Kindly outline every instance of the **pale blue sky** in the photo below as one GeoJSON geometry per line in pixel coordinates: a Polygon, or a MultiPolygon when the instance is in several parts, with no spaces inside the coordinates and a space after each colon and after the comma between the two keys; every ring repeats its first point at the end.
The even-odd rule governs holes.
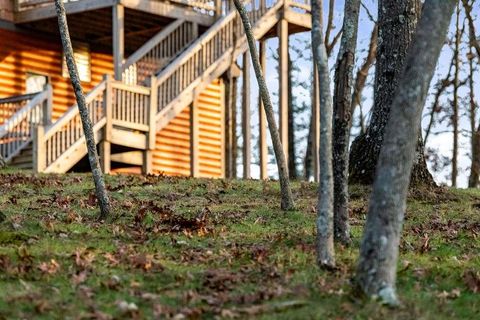
{"type": "MultiPolygon", "coordinates": [[[[451,129],[448,125],[448,119],[434,129],[437,134],[430,136],[427,147],[438,149],[439,155],[451,158],[452,142],[452,134],[444,131],[451,129]]],[[[364,8],[362,8],[360,17],[358,38],[357,67],[361,64],[366,55],[373,25],[364,8]]],[[[267,41],[268,57],[266,77],[267,84],[272,94],[272,99],[275,107],[277,107],[276,93],[278,89],[277,63],[270,55],[278,49],[278,39],[274,38],[267,41]]],[[[463,134],[460,139],[459,163],[460,171],[458,181],[460,187],[466,187],[468,179],[470,162],[469,157],[470,148],[468,135],[463,134]]],[[[451,48],[446,44],[440,57],[432,87],[438,79],[443,77],[447,72],[452,54],[451,48]]],[[[312,68],[311,63],[304,58],[297,61],[297,65],[302,72],[295,73],[294,77],[300,81],[306,81],[310,83],[312,68]]],[[[337,1],[334,16],[335,34],[341,27],[343,16],[343,1],[337,1]]],[[[290,36],[290,47],[302,47],[304,42],[310,40],[310,32],[290,36]]],[[[310,104],[310,98],[309,88],[295,87],[293,93],[299,100],[310,104]]],[[[373,92],[369,86],[364,92],[363,110],[366,115],[372,104],[373,92]]],[[[435,174],[435,179],[440,183],[450,182],[450,166],[441,171],[435,174]]],[[[468,103],[463,101],[461,106],[462,112],[461,127],[466,131],[469,127],[469,121],[465,112],[468,103]]],[[[376,20],[377,6],[377,1],[370,0],[362,1],[376,20]]],[[[255,136],[258,129],[258,121],[257,108],[252,107],[252,131],[255,136]]],[[[258,101],[258,96],[256,80],[252,77],[251,81],[252,93],[252,101],[258,101]]],[[[259,175],[259,169],[257,165],[252,165],[252,176],[257,179],[259,175]]],[[[297,152],[304,155],[306,145],[306,140],[299,145],[297,152]]],[[[329,62],[332,71],[336,60],[336,49],[329,62]]],[[[271,164],[269,168],[269,174],[275,175],[277,165],[271,164]]],[[[431,95],[423,112],[427,114],[432,101],[431,95]]],[[[475,87],[477,90],[480,78],[477,71],[475,78],[475,87]]],[[[460,95],[464,96],[468,94],[467,87],[460,89],[460,95]]],[[[452,26],[449,34],[451,38],[454,31],[455,19],[452,19],[452,26]]],[[[238,171],[240,176],[242,171],[240,156],[238,162],[238,171]]],[[[478,3],[474,8],[474,17],[478,15],[479,8],[478,3]]],[[[304,54],[309,60],[312,54],[306,49],[304,54]]],[[[449,95],[442,99],[443,104],[448,104],[449,95]]],[[[308,115],[306,114],[296,121],[306,121],[308,115]]],[[[328,1],[325,1],[325,17],[328,12],[328,1]]],[[[462,51],[462,59],[465,60],[466,46],[462,51]]],[[[373,82],[373,67],[368,81],[373,82]]],[[[307,132],[298,132],[299,137],[305,137],[307,132]]],[[[239,143],[242,144],[240,128],[237,129],[240,139],[239,143]]],[[[423,122],[424,128],[429,120],[425,117],[423,122]]],[[[463,71],[460,78],[464,79],[467,74],[463,71]]],[[[292,49],[290,49],[291,54],[296,57],[292,49]]],[[[256,145],[257,141],[253,140],[252,145],[256,145]]],[[[461,18],[462,23],[464,18],[462,13],[461,18]]],[[[257,158],[254,154],[252,161],[257,158]]],[[[476,29],[480,30],[480,24],[476,29]]],[[[269,145],[271,139],[268,137],[269,145]]],[[[358,131],[354,130],[354,134],[358,131]]]]}

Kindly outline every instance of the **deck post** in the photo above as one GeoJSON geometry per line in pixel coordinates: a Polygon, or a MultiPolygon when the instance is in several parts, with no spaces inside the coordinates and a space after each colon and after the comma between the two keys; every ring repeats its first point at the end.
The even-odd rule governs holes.
{"type": "MultiPolygon", "coordinates": [[[[231,81],[233,82],[231,86],[232,90],[231,97],[231,102],[229,106],[231,114],[231,125],[230,129],[231,135],[231,178],[237,178],[237,163],[238,151],[237,128],[237,105],[238,77],[232,74],[231,81]]],[[[230,72],[233,71],[231,67],[230,72]]]]}
{"type": "Polygon", "coordinates": [[[218,19],[222,16],[222,0],[216,0],[214,1],[215,9],[215,18],[218,19]]]}
{"type": "Polygon", "coordinates": [[[247,52],[243,54],[243,74],[242,97],[242,124],[243,146],[243,179],[251,179],[251,126],[250,120],[251,116],[250,99],[250,67],[251,63],[249,54],[247,52]]]}
{"type": "Polygon", "coordinates": [[[111,75],[104,75],[105,87],[105,91],[103,104],[106,121],[104,132],[104,136],[100,144],[100,155],[101,165],[103,172],[107,174],[111,172],[111,142],[113,126],[112,122],[113,112],[113,102],[112,93],[113,95],[111,80],[111,75]]]}
{"type": "Polygon", "coordinates": [[[198,109],[194,102],[190,106],[190,169],[192,177],[198,177],[200,172],[199,165],[199,120],[198,109]]]}
{"type": "Polygon", "coordinates": [[[42,112],[42,124],[45,126],[49,126],[51,123],[52,119],[53,99],[53,90],[51,84],[47,84],[44,88],[47,94],[47,98],[44,102],[42,112]]]}
{"type": "Polygon", "coordinates": [[[33,170],[35,174],[43,172],[46,168],[46,153],[44,140],[45,128],[43,125],[38,125],[33,128],[33,170]]]}
{"type": "Polygon", "coordinates": [[[125,48],[124,39],[124,22],[125,17],[124,10],[124,6],[120,4],[117,4],[112,7],[112,27],[113,45],[112,43],[113,50],[114,70],[114,74],[115,80],[120,81],[122,80],[122,71],[124,56],[124,46],[125,48]]]}
{"type": "Polygon", "coordinates": [[[318,71],[315,65],[313,69],[314,71],[314,94],[312,104],[312,115],[313,129],[312,146],[313,158],[312,156],[313,163],[313,167],[314,181],[317,182],[319,181],[319,176],[320,172],[319,165],[319,150],[320,128],[320,112],[319,89],[319,84],[318,71]]]}
{"type": "Polygon", "coordinates": [[[223,157],[225,171],[224,178],[232,178],[232,120],[231,103],[230,99],[231,95],[231,87],[233,80],[230,75],[230,70],[224,76],[224,97],[223,101],[224,113],[224,123],[223,125],[224,129],[223,133],[224,149],[224,159],[223,157]]]}
{"type": "Polygon", "coordinates": [[[153,153],[156,147],[156,114],[158,102],[158,87],[155,76],[150,77],[150,101],[148,109],[148,123],[149,129],[147,139],[147,147],[143,154],[143,165],[142,170],[144,174],[153,174],[153,153]]]}
{"type": "Polygon", "coordinates": [[[289,76],[288,65],[288,23],[286,19],[283,19],[279,21],[277,28],[277,35],[279,39],[279,48],[278,50],[279,58],[279,122],[280,136],[281,140],[287,160],[288,162],[288,90],[288,80],[289,76]]]}
{"type": "MultiPolygon", "coordinates": [[[[260,177],[263,181],[268,178],[267,165],[267,161],[268,155],[266,133],[267,127],[267,123],[266,116],[261,97],[259,95],[259,101],[258,105],[259,111],[259,135],[260,169],[260,177]]],[[[259,40],[259,53],[260,63],[262,68],[262,72],[265,78],[266,66],[266,44],[265,40],[259,40]]]]}

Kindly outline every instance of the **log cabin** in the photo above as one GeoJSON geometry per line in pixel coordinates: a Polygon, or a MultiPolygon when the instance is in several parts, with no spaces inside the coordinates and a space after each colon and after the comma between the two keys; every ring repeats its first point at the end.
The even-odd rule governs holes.
{"type": "MultiPolygon", "coordinates": [[[[82,82],[104,172],[147,173],[215,178],[232,177],[237,161],[231,147],[236,136],[236,78],[243,78],[241,124],[244,141],[251,142],[250,59],[241,21],[230,0],[65,0],[65,4],[70,33],[73,42],[75,58],[82,82]],[[244,62],[241,69],[235,61],[243,54],[244,62]]],[[[9,165],[39,173],[59,173],[88,170],[87,152],[79,115],[63,56],[53,0],[0,0],[0,155],[9,165]]],[[[245,2],[251,19],[255,37],[259,42],[261,62],[265,65],[265,40],[271,37],[279,37],[279,119],[282,141],[286,149],[288,114],[288,34],[310,30],[310,0],[254,0],[245,2]]],[[[254,102],[260,118],[259,135],[261,178],[267,178],[267,162],[266,121],[260,102],[254,102]]],[[[251,143],[243,143],[243,176],[250,179],[251,143]]]]}

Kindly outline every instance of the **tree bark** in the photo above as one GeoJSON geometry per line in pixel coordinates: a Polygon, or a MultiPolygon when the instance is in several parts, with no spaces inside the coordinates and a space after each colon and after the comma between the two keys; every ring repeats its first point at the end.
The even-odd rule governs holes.
{"type": "Polygon", "coordinates": [[[423,14],[414,40],[408,54],[405,64],[405,68],[391,106],[391,115],[385,128],[385,138],[379,157],[378,167],[370,201],[366,224],[360,251],[360,256],[356,279],[359,286],[368,297],[378,298],[384,303],[395,306],[398,302],[395,289],[396,273],[400,238],[406,205],[406,198],[410,175],[413,165],[422,112],[428,92],[429,87],[441,49],[444,43],[446,34],[455,5],[456,0],[427,0],[424,5],[423,14]]]}
{"type": "Polygon", "coordinates": [[[333,177],[332,154],[332,135],[333,103],[330,91],[330,77],[328,65],[328,59],[323,36],[323,0],[314,0],[312,3],[311,16],[312,14],[312,37],[313,59],[317,67],[319,79],[321,79],[319,86],[320,96],[320,139],[319,143],[320,147],[319,157],[320,161],[320,173],[319,196],[317,208],[317,261],[320,267],[331,268],[335,266],[333,231],[333,177]]]}
{"type": "Polygon", "coordinates": [[[288,58],[289,73],[288,82],[288,163],[289,173],[290,179],[297,179],[296,157],[295,132],[295,119],[294,115],[293,92],[293,85],[292,81],[293,77],[291,57],[289,53],[288,58]]]}
{"type": "Polygon", "coordinates": [[[309,132],[307,138],[307,147],[304,159],[304,180],[308,182],[310,178],[313,174],[313,167],[312,169],[313,161],[313,147],[312,149],[313,143],[313,111],[312,114],[309,126],[309,132]]]}
{"type": "Polygon", "coordinates": [[[85,136],[86,144],[88,152],[88,157],[96,189],[96,194],[100,208],[100,219],[104,219],[108,217],[110,213],[110,207],[109,198],[106,189],[101,168],[99,162],[95,140],[91,122],[77,68],[68,28],[67,19],[63,2],[62,0],[55,0],[56,11],[58,18],[59,29],[67,65],[71,81],[75,94],[80,115],[85,136]]]}
{"type": "Polygon", "coordinates": [[[335,70],[335,78],[333,102],[333,135],[335,138],[333,141],[333,155],[334,193],[334,235],[336,240],[344,244],[350,244],[350,233],[348,219],[348,154],[350,130],[353,78],[353,70],[355,63],[355,54],[357,41],[358,23],[360,7],[360,0],[345,0],[343,28],[343,32],[335,70]]]}
{"type": "Polygon", "coordinates": [[[253,34],[251,25],[244,6],[239,0],[234,0],[234,4],[238,11],[242,21],[247,39],[251,58],[259,88],[260,93],[265,111],[274,151],[278,169],[279,179],[281,191],[281,208],[284,210],[290,210],[294,209],[294,203],[290,185],[287,163],[276,122],[270,97],[267,85],[263,76],[255,41],[253,34]]]}
{"type": "Polygon", "coordinates": [[[459,83],[460,61],[460,48],[461,38],[463,33],[460,28],[460,14],[459,5],[457,2],[456,17],[456,22],[455,43],[453,55],[454,57],[454,68],[453,91],[453,96],[452,107],[453,111],[451,120],[453,128],[453,140],[452,157],[451,166],[452,164],[451,179],[452,187],[457,187],[458,165],[458,149],[459,127],[459,104],[458,97],[459,83]]]}
{"type": "MultiPolygon", "coordinates": [[[[373,65],[375,61],[376,57],[377,46],[378,36],[378,24],[375,24],[374,28],[373,28],[370,40],[368,53],[366,58],[364,62],[356,74],[354,88],[352,96],[351,112],[352,117],[357,106],[361,104],[362,97],[362,93],[365,87],[368,74],[370,69],[373,65]]],[[[350,126],[352,125],[352,121],[350,121],[350,126]]]]}
{"type": "MultiPolygon", "coordinates": [[[[470,113],[471,145],[471,169],[468,184],[469,188],[478,188],[480,181],[480,127],[477,129],[476,122],[477,106],[475,101],[474,84],[474,74],[473,57],[472,46],[470,46],[469,53],[469,75],[468,79],[469,83],[469,93],[470,113]]],[[[470,33],[470,37],[472,37],[472,33],[470,33]]],[[[471,39],[470,43],[473,41],[471,39]]]]}
{"type": "MultiPolygon", "coordinates": [[[[352,142],[350,157],[350,182],[369,185],[373,183],[377,161],[384,137],[383,137],[386,124],[389,118],[394,93],[398,86],[399,78],[403,69],[406,55],[416,28],[421,9],[420,0],[380,0],[378,8],[379,26],[379,38],[376,59],[375,90],[374,104],[370,124],[365,134],[360,135],[352,142]]],[[[417,182],[430,186],[436,186],[431,174],[425,174],[428,170],[425,161],[418,161],[414,167],[412,175],[421,177],[426,180],[412,179],[412,183],[417,182]]],[[[417,145],[418,159],[423,159],[423,146],[417,145]]]]}

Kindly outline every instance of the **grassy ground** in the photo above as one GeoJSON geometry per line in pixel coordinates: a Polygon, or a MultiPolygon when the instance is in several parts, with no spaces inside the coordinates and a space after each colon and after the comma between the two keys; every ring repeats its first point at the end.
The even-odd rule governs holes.
{"type": "Polygon", "coordinates": [[[351,248],[337,247],[339,270],[333,273],[320,271],[315,265],[314,234],[316,186],[308,183],[294,183],[294,189],[299,211],[284,213],[279,210],[279,191],[276,183],[119,176],[107,178],[117,220],[107,223],[98,223],[92,184],[88,175],[43,176],[36,178],[26,174],[6,171],[0,175],[0,319],[37,319],[186,318],[335,319],[477,319],[480,311],[480,191],[443,190],[433,193],[416,191],[410,195],[401,250],[398,278],[398,290],[403,303],[401,308],[391,310],[356,297],[350,288],[368,202],[368,190],[352,186],[352,230],[354,243],[351,248]]]}

